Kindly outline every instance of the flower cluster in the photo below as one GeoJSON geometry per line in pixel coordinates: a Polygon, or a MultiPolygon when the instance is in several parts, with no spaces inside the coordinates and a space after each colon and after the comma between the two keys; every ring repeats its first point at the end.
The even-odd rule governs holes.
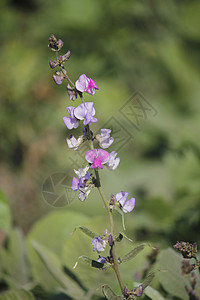
{"type": "MultiPolygon", "coordinates": [[[[128,192],[121,191],[115,195],[111,195],[110,201],[106,200],[101,189],[100,175],[99,174],[105,165],[108,170],[112,171],[116,170],[120,162],[120,157],[117,157],[117,151],[106,151],[110,146],[114,144],[114,139],[111,135],[111,129],[107,128],[100,129],[100,133],[94,135],[93,131],[89,127],[98,121],[95,114],[94,102],[85,102],[83,96],[83,92],[93,95],[99,88],[93,79],[88,77],[84,74],[80,75],[74,84],[69,77],[65,69],[64,65],[70,57],[71,53],[69,50],[63,55],[58,54],[63,45],[62,40],[57,40],[53,34],[49,40],[49,46],[52,51],[56,52],[56,60],[52,60],[48,63],[52,69],[58,68],[60,69],[53,74],[53,78],[56,84],[60,85],[67,79],[67,90],[70,100],[74,101],[79,97],[81,101],[81,104],[72,106],[70,105],[66,107],[69,116],[63,116],[63,121],[68,130],[76,129],[81,124],[83,124],[82,135],[77,138],[71,134],[66,139],[68,147],[73,150],[78,151],[82,143],[89,141],[90,150],[85,153],[84,157],[87,163],[87,166],[74,171],[77,176],[72,178],[71,189],[74,191],[78,191],[78,197],[81,202],[85,201],[93,188],[97,188],[99,192],[110,217],[111,233],[109,234],[106,229],[102,238],[100,235],[94,236],[88,229],[86,233],[93,237],[92,243],[93,247],[93,251],[97,251],[98,254],[105,250],[108,244],[110,248],[109,256],[100,256],[96,262],[98,267],[102,269],[102,265],[106,264],[106,267],[112,267],[116,273],[117,271],[116,265],[120,263],[120,258],[117,259],[115,247],[115,241],[119,242],[119,239],[114,236],[114,231],[113,226],[114,223],[112,215],[114,209],[120,210],[120,214],[131,212],[135,206],[135,198],[130,198],[128,201],[128,192]],[[89,168],[93,173],[89,174],[89,168]]],[[[143,292],[143,287],[141,286],[130,291],[119,281],[122,293],[126,298],[134,296],[141,296],[143,292]]],[[[116,275],[119,279],[120,274],[116,275]]]]}

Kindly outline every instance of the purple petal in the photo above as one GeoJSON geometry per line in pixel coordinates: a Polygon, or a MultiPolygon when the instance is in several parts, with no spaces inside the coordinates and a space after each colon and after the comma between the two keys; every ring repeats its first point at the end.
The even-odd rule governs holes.
{"type": "Polygon", "coordinates": [[[129,193],[127,192],[122,191],[116,194],[116,198],[117,202],[119,202],[121,205],[123,207],[127,199],[129,193]]]}
{"type": "Polygon", "coordinates": [[[93,106],[95,104],[92,102],[88,102],[84,103],[86,108],[89,113],[93,116],[95,115],[95,110],[93,106]]]}
{"type": "Polygon", "coordinates": [[[98,151],[97,149],[91,149],[93,150],[89,150],[87,153],[86,151],[85,158],[89,163],[93,163],[96,157],[97,157],[98,151]]]}
{"type": "Polygon", "coordinates": [[[71,118],[72,116],[74,119],[74,112],[75,108],[76,107],[71,106],[67,107],[67,110],[71,118]]]}
{"type": "Polygon", "coordinates": [[[83,120],[85,117],[87,113],[87,110],[83,102],[82,104],[80,104],[76,109],[75,107],[74,113],[75,117],[80,120],[83,120]]]}
{"type": "Polygon", "coordinates": [[[79,180],[75,177],[73,177],[71,187],[72,190],[77,191],[79,189],[80,185],[80,184],[79,180]]]}
{"type": "MultiPolygon", "coordinates": [[[[124,213],[130,212],[134,209],[135,205],[135,198],[131,198],[131,199],[127,201],[123,206],[122,204],[122,209],[124,213]]],[[[120,203],[121,205],[121,202],[120,203]]]]}
{"type": "Polygon", "coordinates": [[[53,78],[55,82],[57,85],[61,85],[63,80],[63,76],[61,74],[57,73],[55,74],[53,74],[53,78]]]}

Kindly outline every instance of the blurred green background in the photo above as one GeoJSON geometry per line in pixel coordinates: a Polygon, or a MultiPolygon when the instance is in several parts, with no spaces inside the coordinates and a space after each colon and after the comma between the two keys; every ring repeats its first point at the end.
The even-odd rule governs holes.
{"type": "Polygon", "coordinates": [[[119,117],[119,110],[136,91],[142,94],[157,112],[156,116],[151,115],[141,123],[140,132],[135,130],[129,122],[124,122],[123,126],[134,136],[117,154],[122,158],[118,168],[115,172],[102,171],[101,176],[106,195],[124,190],[136,198],[136,208],[127,218],[127,231],[134,240],[147,240],[166,246],[172,246],[177,240],[199,241],[200,215],[200,136],[199,131],[200,81],[200,2],[192,0],[144,1],[118,0],[114,1],[70,0],[0,0],[0,42],[1,46],[0,65],[0,99],[1,103],[0,118],[0,185],[10,202],[14,224],[22,228],[26,234],[33,224],[44,215],[51,211],[80,211],[88,217],[97,215],[104,212],[102,204],[94,190],[85,204],[76,199],[69,205],[61,209],[57,209],[48,205],[44,200],[41,193],[43,183],[48,176],[56,172],[70,173],[73,167],[70,159],[75,153],[69,150],[66,143],[66,138],[70,133],[63,124],[62,116],[66,115],[66,106],[80,104],[69,102],[65,83],[58,87],[52,79],[53,72],[49,66],[49,59],[55,59],[54,53],[47,47],[49,35],[54,34],[64,41],[63,54],[71,49],[71,57],[65,66],[71,79],[75,82],[82,73],[95,80],[99,88],[95,96],[85,95],[85,101],[94,101],[98,123],[93,127],[97,129],[111,117],[119,118],[119,122],[123,122],[123,117],[119,117]]]}

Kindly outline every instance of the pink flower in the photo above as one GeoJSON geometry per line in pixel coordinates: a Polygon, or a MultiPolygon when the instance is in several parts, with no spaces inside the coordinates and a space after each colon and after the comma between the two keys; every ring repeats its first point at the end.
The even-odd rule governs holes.
{"type": "Polygon", "coordinates": [[[95,93],[95,89],[99,89],[95,82],[95,81],[90,78],[89,78],[84,74],[83,73],[75,83],[76,89],[81,92],[86,92],[92,95],[96,94],[95,93]]]}
{"type": "Polygon", "coordinates": [[[88,162],[92,164],[91,167],[92,168],[98,168],[103,169],[103,168],[102,164],[106,164],[109,160],[110,159],[110,155],[107,151],[100,149],[93,149],[86,152],[85,157],[85,158],[88,162]]]}

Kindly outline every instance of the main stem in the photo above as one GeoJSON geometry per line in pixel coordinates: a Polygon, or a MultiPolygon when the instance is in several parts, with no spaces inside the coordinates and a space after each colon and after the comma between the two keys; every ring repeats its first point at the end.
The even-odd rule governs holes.
{"type": "MultiPolygon", "coordinates": [[[[112,236],[114,236],[114,223],[113,216],[107,201],[104,195],[101,187],[100,178],[99,174],[98,169],[95,169],[96,181],[96,186],[103,201],[106,209],[108,213],[110,222],[112,236]]],[[[124,295],[124,285],[121,276],[119,268],[119,266],[117,258],[116,249],[114,241],[113,242],[112,250],[113,260],[113,268],[116,274],[116,276],[118,280],[122,294],[124,295]]],[[[90,148],[93,149],[94,149],[94,147],[89,125],[86,125],[88,131],[90,148]]],[[[64,76],[73,87],[75,88],[75,86],[73,82],[70,79],[63,71],[62,67],[61,66],[61,71],[63,72],[64,76]]],[[[84,99],[83,98],[82,93],[79,93],[80,98],[82,102],[83,103],[84,103],[84,99]]],[[[58,59],[58,54],[56,51],[56,55],[58,59]]]]}

